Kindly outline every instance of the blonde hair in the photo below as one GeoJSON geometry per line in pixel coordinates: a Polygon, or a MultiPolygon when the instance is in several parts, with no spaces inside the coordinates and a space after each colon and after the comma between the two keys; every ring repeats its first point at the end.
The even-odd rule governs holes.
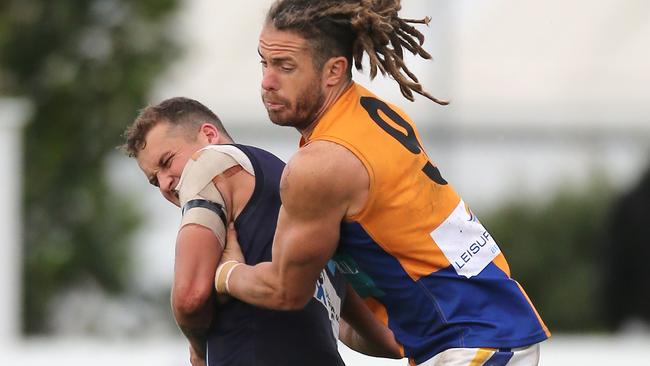
{"type": "Polygon", "coordinates": [[[399,0],[277,0],[271,7],[267,15],[267,22],[279,30],[287,30],[295,32],[311,42],[316,65],[319,69],[328,58],[344,55],[349,61],[348,75],[351,76],[352,61],[358,70],[362,70],[362,60],[364,52],[369,58],[371,80],[379,72],[383,75],[389,74],[398,84],[403,96],[410,101],[414,100],[413,91],[441,105],[445,105],[449,103],[434,97],[424,90],[417,77],[406,66],[403,58],[404,50],[429,60],[432,56],[423,49],[424,35],[410,24],[428,24],[431,18],[415,19],[405,19],[398,16],[401,5],[399,0]]]}

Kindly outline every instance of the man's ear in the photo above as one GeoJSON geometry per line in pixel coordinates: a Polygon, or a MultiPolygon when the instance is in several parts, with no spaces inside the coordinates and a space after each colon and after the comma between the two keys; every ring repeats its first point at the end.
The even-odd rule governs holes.
{"type": "Polygon", "coordinates": [[[221,141],[219,141],[220,137],[220,133],[219,132],[215,126],[209,123],[203,123],[200,127],[199,132],[199,136],[201,136],[205,137],[208,143],[211,144],[217,144],[221,141]]]}
{"type": "Polygon", "coordinates": [[[323,67],[323,79],[326,86],[335,86],[343,82],[347,81],[348,76],[347,72],[348,66],[348,60],[342,56],[333,57],[326,61],[323,67]]]}

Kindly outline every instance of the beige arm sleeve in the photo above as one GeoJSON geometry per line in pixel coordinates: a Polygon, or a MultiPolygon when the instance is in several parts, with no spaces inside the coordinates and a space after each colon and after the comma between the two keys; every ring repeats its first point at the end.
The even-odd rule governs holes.
{"type": "Polygon", "coordinates": [[[196,224],[210,229],[219,240],[221,245],[225,247],[225,238],[228,213],[222,195],[213,183],[213,178],[221,174],[226,170],[240,164],[245,170],[252,172],[252,164],[246,155],[240,150],[233,146],[225,145],[211,145],[196,152],[188,161],[184,169],[176,190],[178,192],[183,215],[180,227],[190,224],[196,224]]]}

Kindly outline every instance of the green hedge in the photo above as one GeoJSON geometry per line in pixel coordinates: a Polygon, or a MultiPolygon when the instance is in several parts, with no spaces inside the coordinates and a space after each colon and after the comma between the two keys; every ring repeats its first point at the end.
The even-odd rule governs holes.
{"type": "Polygon", "coordinates": [[[571,332],[604,330],[602,297],[603,275],[600,265],[604,251],[606,228],[605,221],[612,195],[611,189],[600,179],[595,179],[590,186],[582,190],[562,190],[546,202],[538,203],[523,200],[508,203],[486,215],[480,215],[485,225],[499,244],[509,263],[512,275],[524,287],[551,331],[564,331],[571,332]]]}

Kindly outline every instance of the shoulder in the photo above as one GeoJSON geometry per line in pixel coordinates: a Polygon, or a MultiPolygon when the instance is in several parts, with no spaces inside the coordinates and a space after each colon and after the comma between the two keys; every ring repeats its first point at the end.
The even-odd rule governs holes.
{"type": "Polygon", "coordinates": [[[222,171],[233,165],[240,165],[252,175],[254,172],[250,160],[247,154],[243,151],[243,147],[232,145],[209,145],[194,153],[190,161],[193,161],[199,164],[202,168],[217,171],[223,169],[222,171]],[[221,167],[227,167],[224,169],[221,167]]]}
{"type": "Polygon", "coordinates": [[[291,159],[287,164],[285,175],[291,181],[296,181],[308,184],[314,184],[318,186],[323,186],[323,189],[338,187],[341,181],[350,180],[361,173],[365,172],[365,168],[360,160],[349,150],[345,147],[334,142],[317,140],[310,143],[302,147],[291,159]]]}
{"type": "Polygon", "coordinates": [[[231,145],[209,145],[195,152],[187,162],[181,175],[177,188],[182,202],[184,197],[190,198],[197,194],[217,176],[221,174],[229,168],[239,165],[253,176],[254,170],[251,161],[243,151],[236,147],[231,145]]]}
{"type": "Polygon", "coordinates": [[[301,165],[306,165],[310,166],[317,165],[322,168],[333,169],[342,173],[351,172],[359,168],[363,168],[363,165],[357,156],[346,147],[333,141],[325,140],[314,140],[299,149],[295,155],[291,159],[288,164],[301,165]]]}
{"type": "Polygon", "coordinates": [[[281,170],[284,166],[285,162],[273,153],[264,149],[254,146],[244,145],[236,144],[238,145],[233,145],[243,151],[249,158],[252,162],[255,169],[262,168],[271,168],[276,169],[279,167],[281,170]]]}
{"type": "Polygon", "coordinates": [[[334,207],[342,209],[346,212],[358,195],[367,191],[369,184],[368,174],[362,162],[348,149],[334,142],[317,140],[302,147],[287,164],[282,177],[280,188],[283,204],[287,206],[309,206],[312,213],[320,212],[320,208],[325,209],[334,207]]]}

